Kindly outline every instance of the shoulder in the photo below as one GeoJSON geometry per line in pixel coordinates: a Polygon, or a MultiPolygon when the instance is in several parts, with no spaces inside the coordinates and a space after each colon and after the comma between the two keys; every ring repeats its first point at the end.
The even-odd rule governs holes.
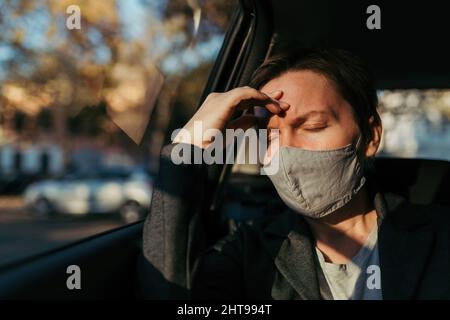
{"type": "Polygon", "coordinates": [[[400,196],[395,194],[387,193],[389,194],[382,194],[385,200],[387,211],[387,220],[388,220],[400,226],[411,227],[430,223],[440,228],[450,228],[450,207],[437,204],[415,204],[400,196]]]}

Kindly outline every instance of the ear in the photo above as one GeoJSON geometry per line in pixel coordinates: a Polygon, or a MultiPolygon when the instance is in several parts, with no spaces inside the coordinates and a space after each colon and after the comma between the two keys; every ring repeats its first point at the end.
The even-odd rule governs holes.
{"type": "Polygon", "coordinates": [[[370,139],[367,143],[365,153],[366,157],[371,158],[369,157],[374,157],[378,149],[381,142],[382,130],[382,125],[381,120],[377,114],[377,119],[373,116],[369,117],[370,131],[371,134],[370,139]]]}

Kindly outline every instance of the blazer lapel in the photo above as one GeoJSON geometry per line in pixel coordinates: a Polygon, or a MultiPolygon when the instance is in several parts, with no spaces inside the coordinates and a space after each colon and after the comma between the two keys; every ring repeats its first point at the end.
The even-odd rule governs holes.
{"type": "Polygon", "coordinates": [[[380,227],[379,234],[379,248],[381,272],[381,282],[383,295],[383,299],[409,299],[413,298],[418,285],[433,243],[434,235],[430,221],[429,215],[396,195],[385,195],[385,200],[382,206],[386,216],[380,227]]]}
{"type": "Polygon", "coordinates": [[[266,228],[265,233],[277,237],[266,242],[266,246],[274,260],[275,265],[277,269],[272,289],[272,297],[275,299],[290,299],[317,300],[321,298],[319,286],[316,271],[316,266],[312,249],[313,248],[309,231],[303,219],[296,214],[292,213],[288,211],[284,218],[266,228]]]}

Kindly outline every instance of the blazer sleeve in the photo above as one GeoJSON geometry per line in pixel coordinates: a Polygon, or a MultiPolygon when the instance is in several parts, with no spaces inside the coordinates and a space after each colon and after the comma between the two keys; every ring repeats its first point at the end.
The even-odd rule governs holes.
{"type": "Polygon", "coordinates": [[[138,264],[137,294],[142,298],[155,299],[185,299],[189,297],[192,270],[200,254],[204,249],[204,234],[199,217],[202,210],[205,183],[207,176],[207,169],[205,164],[193,164],[195,151],[200,153],[202,149],[192,145],[174,143],[164,146],[161,151],[159,173],[154,187],[150,211],[144,223],[143,234],[143,248],[138,264]],[[180,148],[186,152],[190,152],[191,164],[175,164],[172,160],[172,153],[179,153],[180,148]]]}

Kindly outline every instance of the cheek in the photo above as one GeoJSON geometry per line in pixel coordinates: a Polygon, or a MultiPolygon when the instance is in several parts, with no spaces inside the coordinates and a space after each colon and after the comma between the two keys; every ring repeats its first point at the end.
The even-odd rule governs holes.
{"type": "Polygon", "coordinates": [[[358,138],[361,134],[361,132],[357,123],[353,116],[351,116],[346,119],[346,121],[342,121],[342,123],[340,123],[339,128],[341,133],[340,135],[346,139],[352,140],[352,141],[358,138]]]}
{"type": "Polygon", "coordinates": [[[324,150],[335,149],[343,147],[353,142],[358,135],[357,129],[353,128],[340,124],[336,124],[331,126],[321,134],[315,137],[314,141],[310,141],[311,146],[319,150],[324,150]]]}

